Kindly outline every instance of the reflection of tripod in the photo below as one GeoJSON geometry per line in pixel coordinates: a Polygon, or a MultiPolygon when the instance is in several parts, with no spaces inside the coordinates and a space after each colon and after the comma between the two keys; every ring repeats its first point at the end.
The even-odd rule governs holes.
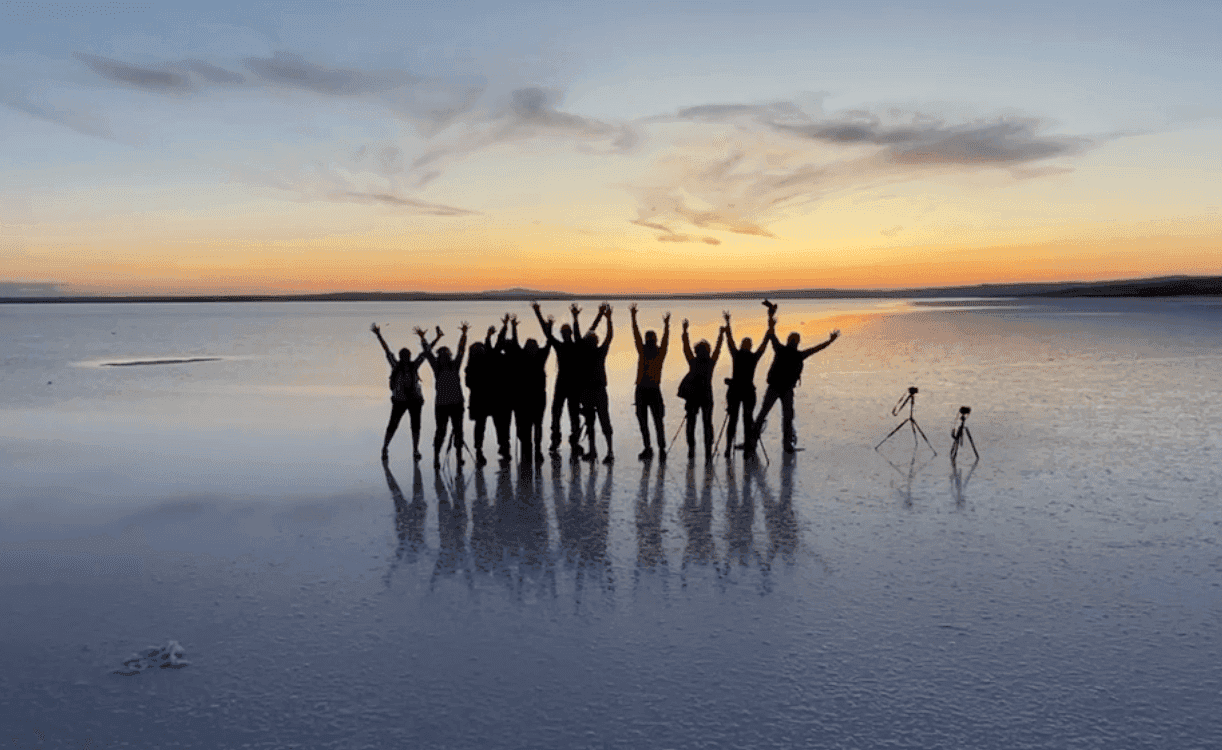
{"type": "Polygon", "coordinates": [[[909,408],[909,415],[876,446],[876,450],[906,424],[910,425],[914,436],[914,446],[916,443],[916,439],[918,432],[936,456],[936,451],[915,419],[914,413],[915,403],[915,395],[919,392],[917,387],[909,387],[908,392],[890,412],[896,417],[906,404],[909,408]]]}
{"type": "Polygon", "coordinates": [[[971,410],[969,406],[961,406],[959,410],[959,417],[958,424],[952,429],[951,434],[953,442],[950,451],[950,459],[953,464],[956,460],[958,451],[963,441],[965,435],[975,455],[976,461],[980,458],[969,429],[966,426],[965,421],[971,410]]]}

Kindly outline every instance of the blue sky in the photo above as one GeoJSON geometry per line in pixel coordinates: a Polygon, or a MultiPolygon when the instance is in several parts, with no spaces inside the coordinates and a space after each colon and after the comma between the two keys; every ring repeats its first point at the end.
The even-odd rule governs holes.
{"type": "MultiPolygon", "coordinates": [[[[117,290],[311,287],[355,245],[370,250],[415,237],[440,289],[452,287],[458,275],[431,262],[446,244],[473,264],[486,246],[492,266],[568,263],[526,247],[581,244],[610,272],[641,243],[702,246],[730,266],[757,251],[822,258],[809,273],[830,270],[835,247],[861,248],[869,263],[909,262],[949,232],[960,246],[1037,246],[1095,223],[1137,222],[1124,236],[1217,236],[1217,136],[1222,133],[1222,56],[1216,52],[1222,5],[1072,2],[991,6],[975,3],[323,3],[0,2],[0,161],[8,177],[0,191],[0,259],[9,257],[9,280],[117,290]],[[967,221],[987,192],[1004,216],[990,228],[967,221]],[[860,216],[851,202],[903,200],[909,208],[860,216]],[[242,256],[218,221],[260,238],[242,256]],[[93,282],[66,270],[82,257],[94,261],[93,282]],[[315,276],[288,273],[295,251],[315,276]],[[166,268],[160,275],[131,271],[132,265],[166,268]],[[125,241],[135,244],[137,261],[123,259],[125,241]]],[[[1190,263],[1204,243],[1176,248],[1168,272],[1209,267],[1190,263]]],[[[369,285],[389,284],[388,266],[374,262],[369,285]]],[[[1078,277],[1099,260],[1097,253],[1078,262],[1078,277]]]]}

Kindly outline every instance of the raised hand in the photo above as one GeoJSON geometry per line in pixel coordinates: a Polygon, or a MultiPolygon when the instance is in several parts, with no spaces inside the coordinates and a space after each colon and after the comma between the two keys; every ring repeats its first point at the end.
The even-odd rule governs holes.
{"type": "Polygon", "coordinates": [[[440,327],[439,325],[435,327],[435,331],[438,338],[440,338],[444,336],[444,332],[440,327]]]}
{"type": "Polygon", "coordinates": [[[840,335],[839,329],[835,329],[830,333],[829,338],[832,341],[836,340],[840,335]]]}
{"type": "Polygon", "coordinates": [[[663,316],[663,320],[665,324],[669,324],[670,319],[671,317],[671,313],[670,311],[666,311],[663,316]]]}
{"type": "Polygon", "coordinates": [[[725,310],[723,310],[723,317],[728,325],[730,323],[731,315],[729,311],[725,310]]]}
{"type": "Polygon", "coordinates": [[[470,327],[468,322],[464,321],[460,324],[460,329],[464,335],[466,334],[470,327]]]}
{"type": "Polygon", "coordinates": [[[572,303],[570,309],[571,313],[575,315],[580,313],[583,310],[576,303],[572,303]]]}
{"type": "Polygon", "coordinates": [[[540,304],[536,301],[532,301],[531,306],[531,307],[536,313],[540,312],[540,304]]]}
{"type": "Polygon", "coordinates": [[[636,303],[631,303],[629,309],[632,316],[635,317],[637,313],[638,308],[636,303]]]}
{"type": "Polygon", "coordinates": [[[502,321],[503,324],[507,326],[510,321],[511,317],[509,313],[506,313],[503,318],[502,321]]]}
{"type": "Polygon", "coordinates": [[[373,333],[378,334],[380,333],[380,329],[379,327],[376,323],[371,323],[371,325],[370,329],[373,333]]]}
{"type": "Polygon", "coordinates": [[[496,327],[494,326],[490,326],[487,330],[487,336],[491,336],[495,335],[496,331],[496,327]]]}
{"type": "Polygon", "coordinates": [[[426,333],[423,328],[417,326],[413,328],[413,332],[417,334],[420,338],[425,339],[426,337],[426,333]]]}
{"type": "Polygon", "coordinates": [[[689,326],[689,321],[686,317],[682,322],[682,327],[685,332],[688,330],[689,326]]]}

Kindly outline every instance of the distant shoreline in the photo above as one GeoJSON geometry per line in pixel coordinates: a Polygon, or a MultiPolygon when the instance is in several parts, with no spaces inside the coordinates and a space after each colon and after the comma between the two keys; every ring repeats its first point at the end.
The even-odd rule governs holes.
{"type": "Polygon", "coordinates": [[[927,288],[871,290],[813,289],[770,290],[673,294],[587,294],[519,289],[470,293],[417,292],[350,292],[295,294],[37,296],[18,297],[0,297],[0,304],[42,304],[252,302],[380,302],[634,300],[849,299],[897,299],[961,297],[997,298],[1002,297],[1133,297],[1222,296],[1222,276],[1178,276],[1118,281],[999,284],[927,288]]]}

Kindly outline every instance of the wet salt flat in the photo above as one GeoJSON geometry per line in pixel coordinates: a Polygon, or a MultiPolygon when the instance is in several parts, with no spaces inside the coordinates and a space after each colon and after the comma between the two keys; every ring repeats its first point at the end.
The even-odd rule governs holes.
{"type": "MultiPolygon", "coordinates": [[[[779,331],[799,330],[809,347],[838,327],[843,337],[809,361],[796,397],[800,453],[784,457],[774,423],[758,463],[687,461],[681,436],[668,462],[637,462],[640,440],[631,406],[635,362],[626,304],[618,304],[609,375],[617,462],[497,467],[413,466],[405,424],[385,469],[377,458],[388,409],[385,361],[367,325],[378,320],[391,345],[416,347],[412,326],[442,324],[453,347],[461,319],[481,331],[510,309],[538,336],[528,306],[514,303],[0,306],[0,623],[0,723],[14,747],[398,747],[586,748],[823,747],[1206,748],[1222,746],[1220,479],[1222,303],[1215,299],[1035,301],[782,301],[779,331]],[[904,418],[889,412],[909,386],[920,386],[915,414],[938,456],[903,429],[876,451],[873,447],[904,418]],[[950,430],[962,404],[983,460],[949,465],[950,430]],[[167,653],[187,666],[158,668],[167,653]]],[[[715,338],[723,302],[682,302],[668,308],[692,321],[693,338],[715,338]]],[[[684,372],[676,328],[664,379],[669,437],[683,415],[674,392],[684,372]]],[[[735,334],[762,337],[764,308],[734,302],[735,334]]],[[[642,325],[657,327],[664,305],[642,304],[642,325]]],[[[432,437],[431,408],[425,407],[424,444],[432,437]]]]}

